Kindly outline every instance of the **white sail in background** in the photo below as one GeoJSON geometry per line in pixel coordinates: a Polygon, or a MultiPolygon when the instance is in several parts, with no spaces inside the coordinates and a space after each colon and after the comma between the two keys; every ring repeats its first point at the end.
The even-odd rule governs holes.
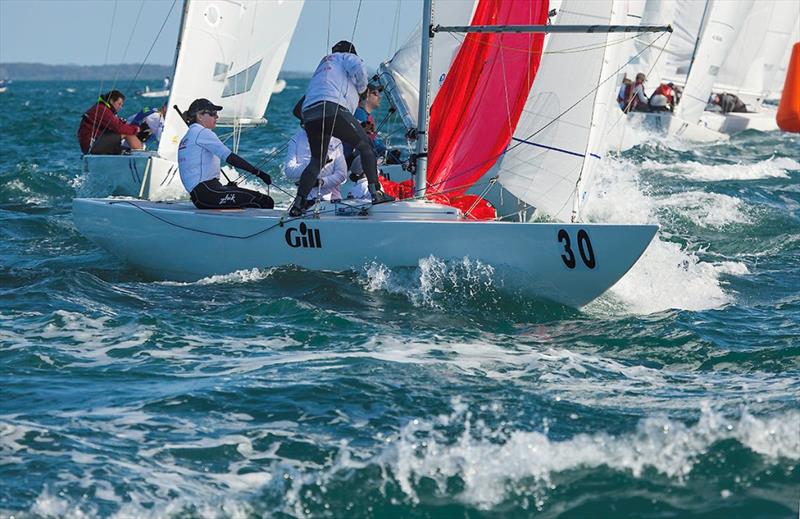
{"type": "MultiPolygon", "coordinates": [[[[674,19],[672,23],[674,31],[670,37],[669,42],[664,51],[664,79],[676,79],[681,83],[685,82],[696,46],[698,42],[698,34],[702,28],[702,23],[707,4],[713,0],[678,0],[673,6],[674,19]]],[[[647,4],[656,3],[667,3],[650,0],[647,4]]]]}
{"type": "MultiPolygon", "coordinates": [[[[417,124],[420,66],[421,23],[393,57],[379,67],[381,81],[407,128],[415,128],[417,124]]],[[[431,83],[430,100],[432,104],[465,37],[463,34],[443,33],[431,40],[432,53],[431,62],[431,83]]],[[[436,0],[434,24],[460,26],[469,25],[479,0],[436,0]]]]}
{"type": "Polygon", "coordinates": [[[776,0],[772,18],[765,37],[763,47],[764,71],[763,98],[779,97],[782,90],[790,54],[793,43],[798,41],[798,32],[800,32],[800,3],[795,0],[776,0]]]}
{"type": "Polygon", "coordinates": [[[780,7],[781,2],[774,0],[759,0],[753,4],[721,68],[714,85],[714,90],[737,94],[749,105],[760,101],[763,95],[765,63],[764,47],[770,26],[781,22],[775,17],[786,17],[788,13],[780,7]]]}
{"type": "Polygon", "coordinates": [[[169,106],[159,147],[159,156],[175,161],[178,144],[187,127],[172,107],[176,105],[182,110],[186,110],[193,99],[202,97],[224,107],[218,125],[243,125],[261,122],[303,6],[303,0],[266,2],[254,0],[186,0],[169,106]]]}
{"type": "MultiPolygon", "coordinates": [[[[544,55],[510,145],[510,150],[504,154],[499,169],[499,178],[502,185],[515,196],[557,220],[570,222],[580,190],[580,180],[590,167],[589,162],[601,158],[592,145],[600,145],[601,140],[593,137],[593,133],[603,126],[609,103],[614,100],[613,91],[616,87],[614,77],[599,88],[606,62],[607,43],[611,33],[585,33],[581,34],[552,34],[548,36],[544,55]]],[[[613,0],[595,0],[591,2],[576,0],[564,0],[555,23],[559,25],[574,24],[609,24],[612,19],[613,0]]]]}
{"type": "Polygon", "coordinates": [[[716,0],[708,0],[701,29],[681,101],[676,110],[676,114],[688,123],[697,123],[704,111],[721,66],[734,42],[752,4],[753,0],[739,0],[735,2],[716,0]]]}

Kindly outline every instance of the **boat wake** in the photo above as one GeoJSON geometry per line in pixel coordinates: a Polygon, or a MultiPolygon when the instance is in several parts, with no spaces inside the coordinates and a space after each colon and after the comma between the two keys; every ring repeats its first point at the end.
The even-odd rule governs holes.
{"type": "MultiPolygon", "coordinates": [[[[704,251],[700,246],[678,239],[658,216],[664,207],[703,226],[719,226],[731,223],[748,223],[748,218],[741,208],[742,203],[737,199],[723,195],[691,194],[686,193],[661,197],[652,195],[642,181],[638,172],[641,166],[626,160],[605,159],[596,170],[592,183],[588,188],[590,195],[584,214],[589,221],[621,223],[660,223],[662,229],[636,264],[610,291],[613,297],[622,301],[627,311],[645,314],[674,309],[696,311],[722,307],[732,302],[734,295],[724,290],[720,274],[747,273],[747,268],[742,263],[726,261],[717,264],[702,260],[700,256],[704,251]],[[711,210],[707,204],[710,199],[722,211],[711,210]]],[[[607,295],[604,300],[587,307],[597,309],[608,307],[607,295]]]]}

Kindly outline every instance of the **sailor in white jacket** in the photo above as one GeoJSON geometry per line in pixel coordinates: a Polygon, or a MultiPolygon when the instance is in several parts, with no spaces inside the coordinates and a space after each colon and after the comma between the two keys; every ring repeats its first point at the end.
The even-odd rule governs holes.
{"type": "Polygon", "coordinates": [[[301,216],[305,209],[307,197],[315,186],[325,158],[323,151],[328,149],[332,136],[353,146],[359,152],[374,204],[395,200],[383,192],[378,177],[376,158],[369,137],[353,115],[358,105],[359,94],[367,89],[367,76],[363,61],[357,56],[354,45],[347,41],[341,41],[333,46],[331,54],[322,59],[309,83],[302,106],[302,119],[310,147],[311,159],[300,177],[297,195],[288,214],[293,217],[301,216]]]}
{"type": "MultiPolygon", "coordinates": [[[[324,200],[341,200],[340,186],[347,180],[347,165],[344,157],[342,144],[339,139],[332,137],[328,147],[326,163],[320,171],[318,178],[318,185],[311,190],[307,197],[309,201],[316,200],[318,196],[324,200]]],[[[308,138],[306,132],[302,129],[295,133],[288,143],[286,158],[284,162],[284,171],[287,177],[294,182],[299,181],[303,172],[312,159],[308,138]]]]}

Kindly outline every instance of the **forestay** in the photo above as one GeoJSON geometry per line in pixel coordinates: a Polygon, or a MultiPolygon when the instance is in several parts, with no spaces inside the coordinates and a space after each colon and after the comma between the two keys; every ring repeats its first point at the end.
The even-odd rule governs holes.
{"type": "Polygon", "coordinates": [[[224,107],[218,125],[244,125],[263,122],[263,116],[303,6],[303,0],[280,2],[260,2],[256,0],[240,0],[236,2],[221,0],[187,0],[184,11],[181,33],[176,58],[174,77],[164,129],[159,146],[159,156],[175,161],[178,144],[187,127],[171,107],[176,104],[184,111],[194,99],[202,97],[224,107]]]}
{"type": "MultiPolygon", "coordinates": [[[[403,122],[408,129],[416,128],[419,96],[421,29],[420,23],[409,38],[391,59],[381,64],[378,69],[380,79],[393,105],[397,108],[403,122]]],[[[463,35],[443,34],[432,39],[431,76],[430,100],[434,100],[445,79],[463,41],[463,35]]],[[[479,0],[437,0],[434,14],[436,22],[457,25],[467,25],[471,19],[479,0]]]]}
{"type": "MultiPolygon", "coordinates": [[[[579,181],[590,162],[599,159],[600,140],[591,134],[602,127],[608,108],[608,102],[613,101],[613,80],[606,82],[603,88],[597,88],[603,78],[604,64],[609,62],[606,54],[614,47],[606,47],[610,33],[549,34],[545,55],[535,81],[526,102],[509,149],[502,158],[499,173],[500,183],[513,194],[556,220],[568,221],[572,219],[579,191],[579,181]]],[[[577,0],[565,0],[562,5],[555,24],[608,24],[612,22],[613,0],[599,0],[588,2],[577,0]]],[[[605,74],[613,74],[607,65],[605,74]]]]}

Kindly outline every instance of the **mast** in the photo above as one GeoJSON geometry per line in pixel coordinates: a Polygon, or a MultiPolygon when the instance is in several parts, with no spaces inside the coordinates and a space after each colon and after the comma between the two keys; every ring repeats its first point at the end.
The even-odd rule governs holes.
{"type": "Polygon", "coordinates": [[[416,153],[417,157],[416,172],[414,186],[415,196],[424,198],[426,193],[427,179],[428,126],[430,82],[430,58],[431,48],[430,41],[433,36],[432,23],[433,0],[424,0],[421,45],[420,82],[418,114],[417,143],[416,153]]]}
{"type": "MultiPolygon", "coordinates": [[[[167,120],[169,118],[174,118],[172,107],[174,104],[172,97],[175,75],[180,54],[186,20],[191,0],[184,0],[176,47],[173,63],[172,74],[172,83],[170,87],[170,91],[167,104],[168,108],[162,123],[164,128],[166,128],[167,120]]],[[[159,139],[158,147],[160,148],[162,140],[159,139]]],[[[178,107],[185,110],[189,107],[178,107]]]]}
{"type": "Polygon", "coordinates": [[[684,88],[688,85],[694,63],[699,45],[704,32],[704,27],[707,21],[708,14],[710,5],[713,0],[706,0],[702,18],[701,19],[700,24],[695,43],[692,53],[684,87],[684,88]]]}

